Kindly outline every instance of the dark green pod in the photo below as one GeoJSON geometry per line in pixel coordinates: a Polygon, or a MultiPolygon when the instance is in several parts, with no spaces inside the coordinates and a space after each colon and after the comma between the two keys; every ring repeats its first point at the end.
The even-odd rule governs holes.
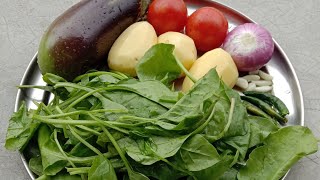
{"type": "Polygon", "coordinates": [[[273,109],[272,108],[270,105],[259,99],[254,97],[248,96],[241,96],[241,99],[249,102],[257,106],[266,113],[277,120],[279,123],[283,124],[287,123],[288,120],[280,115],[280,114],[273,109]]]}
{"type": "Polygon", "coordinates": [[[107,55],[112,45],[118,36],[129,26],[135,22],[141,20],[145,15],[149,4],[149,0],[82,0],[58,17],[49,27],[42,37],[38,52],[38,64],[42,74],[51,73],[61,76],[68,80],[71,80],[75,77],[91,69],[107,65],[107,55]]]}
{"type": "Polygon", "coordinates": [[[244,100],[242,101],[246,108],[248,112],[248,113],[262,117],[270,119],[274,119],[271,117],[259,108],[256,106],[247,101],[244,100]]]}
{"type": "Polygon", "coordinates": [[[289,114],[289,111],[285,104],[277,97],[271,94],[262,93],[250,91],[246,91],[248,92],[242,92],[247,96],[249,96],[258,98],[262,100],[272,106],[276,109],[277,109],[280,115],[284,117],[285,116],[289,114]]]}

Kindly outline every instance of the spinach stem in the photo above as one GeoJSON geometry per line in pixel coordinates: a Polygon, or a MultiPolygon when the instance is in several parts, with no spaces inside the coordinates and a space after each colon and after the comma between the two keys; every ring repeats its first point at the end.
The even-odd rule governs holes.
{"type": "Polygon", "coordinates": [[[56,119],[47,119],[42,117],[38,115],[33,115],[33,118],[41,122],[48,124],[52,124],[69,125],[88,125],[90,126],[99,125],[99,123],[91,120],[72,120],[56,119]]]}
{"type": "Polygon", "coordinates": [[[89,132],[97,136],[101,135],[101,133],[95,130],[85,126],[81,125],[76,125],[76,127],[77,127],[84,130],[89,132]]]}
{"type": "Polygon", "coordinates": [[[83,92],[78,92],[80,93],[76,95],[71,97],[68,99],[59,104],[59,107],[63,109],[67,107],[65,106],[67,106],[73,102],[78,99],[85,94],[87,93],[83,92]]]}
{"type": "Polygon", "coordinates": [[[122,160],[123,161],[126,168],[130,176],[130,174],[133,170],[132,169],[132,168],[127,159],[125,156],[125,155],[112,135],[110,133],[105,127],[101,126],[102,129],[107,136],[110,140],[113,145],[117,151],[122,160]]]}
{"type": "MultiPolygon", "coordinates": [[[[83,132],[77,129],[77,128],[73,129],[79,134],[82,136],[89,136],[92,134],[88,132],[83,132]]],[[[64,112],[57,106],[55,106],[56,111],[60,113],[61,114],[64,112]]],[[[67,131],[66,127],[64,124],[63,128],[65,136],[66,138],[67,134],[66,131],[67,131]]],[[[74,120],[70,117],[67,117],[68,120],[74,120]]]]}
{"type": "Polygon", "coordinates": [[[50,115],[54,114],[52,112],[48,107],[49,106],[47,106],[43,103],[41,103],[44,111],[48,114],[50,115]]]}
{"type": "MultiPolygon", "coordinates": [[[[113,125],[116,125],[120,126],[122,125],[126,125],[126,124],[109,121],[103,121],[95,117],[95,120],[98,120],[99,122],[91,120],[74,120],[56,119],[51,119],[43,118],[42,116],[36,115],[34,114],[32,118],[44,123],[48,124],[52,124],[69,125],[77,125],[92,126],[96,126],[101,124],[106,126],[112,129],[114,129],[118,131],[128,135],[130,133],[126,130],[113,125]]],[[[128,124],[127,125],[131,127],[133,126],[129,124],[128,124]]]]}
{"type": "Polygon", "coordinates": [[[94,72],[81,75],[77,77],[73,80],[73,82],[77,82],[81,80],[82,78],[86,77],[90,77],[104,75],[109,75],[121,80],[126,79],[125,77],[116,73],[111,72],[99,71],[98,72],[94,72]]]}
{"type": "MultiPolygon", "coordinates": [[[[79,157],[69,156],[69,159],[75,163],[78,164],[91,164],[93,160],[97,157],[99,156],[97,155],[95,156],[83,157],[79,157]]],[[[102,155],[107,158],[110,158],[114,156],[114,155],[109,152],[105,153],[102,155]]]]}
{"type": "Polygon", "coordinates": [[[72,111],[72,112],[56,114],[52,115],[45,116],[43,117],[50,118],[54,118],[65,117],[75,115],[83,114],[87,114],[87,112],[94,113],[112,112],[115,113],[127,112],[126,110],[122,109],[95,109],[97,110],[93,110],[89,111],[85,110],[72,111]]]}
{"type": "Polygon", "coordinates": [[[54,134],[53,132],[54,136],[54,139],[58,148],[59,149],[61,153],[70,164],[73,168],[76,168],[75,164],[71,161],[65,153],[61,146],[57,137],[57,131],[58,130],[54,129],[54,134]]]}
{"type": "Polygon", "coordinates": [[[240,154],[239,150],[237,150],[233,160],[230,166],[230,168],[235,164],[237,163],[239,156],[239,152],[240,154]]]}
{"type": "Polygon", "coordinates": [[[87,93],[82,96],[70,104],[69,103],[68,107],[64,110],[68,112],[71,108],[86,98],[94,94],[95,93],[100,92],[98,91],[102,91],[106,88],[98,88],[100,89],[91,90],[87,93]]]}
{"type": "Polygon", "coordinates": [[[102,120],[96,117],[90,113],[88,113],[89,116],[99,123],[104,125],[108,127],[116,130],[125,134],[129,135],[129,132],[127,130],[120,128],[117,127],[110,124],[106,123],[106,121],[102,121],[102,120]]]}
{"type": "Polygon", "coordinates": [[[212,118],[214,114],[215,110],[215,105],[212,109],[212,110],[209,116],[205,122],[195,130],[192,132],[190,136],[194,136],[193,135],[201,133],[207,125],[208,125],[212,118]]]}
{"type": "Polygon", "coordinates": [[[103,156],[103,155],[98,149],[93,146],[80,136],[74,131],[74,128],[69,125],[68,126],[70,131],[74,137],[78,139],[78,140],[90,149],[97,154],[101,156],[103,156]]]}
{"type": "Polygon", "coordinates": [[[87,174],[91,167],[82,167],[78,168],[66,168],[70,175],[83,174],[87,174]]]}
{"type": "Polygon", "coordinates": [[[129,77],[123,73],[122,73],[118,71],[110,70],[110,72],[117,74],[121,76],[125,79],[128,79],[129,77]]]}
{"type": "Polygon", "coordinates": [[[178,58],[177,60],[177,56],[176,58],[175,56],[176,62],[180,68],[190,80],[194,83],[197,81],[193,76],[193,74],[192,76],[189,72],[184,66],[178,58]]]}
{"type": "MultiPolygon", "coordinates": [[[[66,154],[62,148],[57,137],[57,131],[58,130],[54,129],[54,139],[58,148],[63,156],[64,156],[73,168],[76,168],[75,164],[74,164],[66,154]]],[[[81,175],[80,174],[82,180],[85,180],[85,178],[82,172],[81,175]]]]}
{"type": "Polygon", "coordinates": [[[219,135],[213,136],[206,136],[206,139],[211,143],[223,137],[223,136],[228,130],[230,126],[232,121],[233,115],[235,104],[235,99],[233,98],[232,97],[231,102],[228,118],[228,121],[223,130],[223,131],[218,134],[219,135]]]}

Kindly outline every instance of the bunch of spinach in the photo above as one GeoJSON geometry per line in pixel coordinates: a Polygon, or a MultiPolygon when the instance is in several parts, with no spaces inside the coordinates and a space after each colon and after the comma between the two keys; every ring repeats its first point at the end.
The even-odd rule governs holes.
{"type": "Polygon", "coordinates": [[[34,110],[28,110],[24,102],[18,112],[14,113],[10,120],[5,147],[11,150],[18,150],[24,153],[29,161],[29,168],[41,179],[126,179],[137,180],[158,179],[162,180],[171,179],[268,179],[278,179],[283,176],[290,167],[302,157],[317,151],[317,141],[309,129],[298,126],[292,126],[280,128],[269,119],[248,115],[238,93],[228,87],[223,83],[214,68],[208,72],[203,78],[196,82],[192,89],[186,94],[170,90],[171,81],[180,75],[180,68],[172,53],[173,45],[160,44],[151,48],[138,64],[137,69],[139,79],[135,79],[118,72],[93,71],[78,77],[71,83],[58,76],[51,74],[45,74],[43,78],[49,86],[21,86],[21,88],[39,88],[51,92],[55,97],[48,105],[34,102],[39,107],[34,110]]]}

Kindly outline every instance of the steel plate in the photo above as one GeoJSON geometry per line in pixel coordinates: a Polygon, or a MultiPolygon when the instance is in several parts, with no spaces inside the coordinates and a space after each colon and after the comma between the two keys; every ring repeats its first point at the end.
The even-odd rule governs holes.
{"type": "MultiPolygon", "coordinates": [[[[271,60],[266,66],[266,70],[274,77],[274,88],[273,93],[282,100],[283,100],[288,107],[290,114],[288,117],[288,125],[304,125],[304,108],[303,99],[300,86],[296,74],[290,61],[285,53],[275,40],[275,50],[271,60]]],[[[227,18],[229,23],[229,30],[231,30],[238,25],[249,22],[254,22],[253,20],[236,10],[220,3],[208,0],[186,0],[189,15],[197,9],[204,6],[212,6],[222,11],[227,18]]],[[[50,98],[51,95],[41,90],[33,89],[22,90],[18,90],[15,106],[15,111],[17,111],[22,101],[26,102],[28,108],[37,108],[31,101],[38,101],[47,102],[50,98]]],[[[42,76],[38,67],[36,55],[32,59],[27,69],[20,84],[23,85],[45,85],[42,79],[42,76]]],[[[27,160],[22,152],[21,157],[23,162],[31,178],[35,180],[35,176],[29,168],[27,160]]]]}

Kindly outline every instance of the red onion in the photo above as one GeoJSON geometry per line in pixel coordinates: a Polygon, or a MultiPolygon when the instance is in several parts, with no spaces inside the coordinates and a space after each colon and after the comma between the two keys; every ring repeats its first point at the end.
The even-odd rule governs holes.
{"type": "Polygon", "coordinates": [[[229,33],[226,38],[223,44],[223,49],[229,53],[232,57],[239,71],[253,71],[259,69],[264,65],[269,62],[272,56],[274,49],[274,43],[271,35],[266,29],[259,25],[252,23],[246,23],[238,26],[229,33]]]}

